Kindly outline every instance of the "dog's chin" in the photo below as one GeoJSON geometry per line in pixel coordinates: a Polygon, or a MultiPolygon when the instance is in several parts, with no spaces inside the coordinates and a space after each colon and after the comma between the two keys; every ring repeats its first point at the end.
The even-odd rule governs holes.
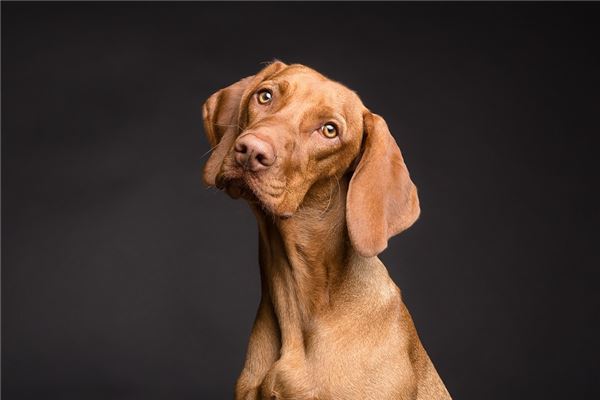
{"type": "Polygon", "coordinates": [[[248,186],[242,180],[238,179],[234,179],[230,180],[226,180],[217,188],[224,190],[231,198],[236,199],[242,198],[251,201],[258,201],[257,197],[254,194],[248,186]]]}
{"type": "Polygon", "coordinates": [[[232,199],[245,199],[251,206],[256,206],[257,210],[264,212],[266,214],[283,219],[289,218],[293,215],[293,211],[280,210],[278,206],[280,206],[266,196],[261,195],[260,189],[252,187],[244,178],[229,178],[221,177],[217,186],[218,188],[224,190],[232,199]]]}

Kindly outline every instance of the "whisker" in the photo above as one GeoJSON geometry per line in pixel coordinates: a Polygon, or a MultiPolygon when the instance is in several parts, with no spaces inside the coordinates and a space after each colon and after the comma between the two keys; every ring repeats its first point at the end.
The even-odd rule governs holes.
{"type": "Polygon", "coordinates": [[[203,158],[209,154],[213,151],[219,146],[220,142],[218,144],[211,148],[206,152],[202,155],[201,155],[199,159],[201,160],[203,158]]]}
{"type": "Polygon", "coordinates": [[[320,214],[318,218],[321,219],[323,216],[329,209],[331,203],[333,191],[333,184],[331,189],[327,205],[323,212],[320,214]]]}

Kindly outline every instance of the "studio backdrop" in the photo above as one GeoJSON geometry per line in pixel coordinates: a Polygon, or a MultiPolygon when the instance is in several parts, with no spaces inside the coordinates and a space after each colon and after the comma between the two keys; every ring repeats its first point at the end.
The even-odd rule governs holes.
{"type": "Polygon", "coordinates": [[[355,90],[370,109],[386,118],[419,190],[422,213],[415,226],[393,239],[381,256],[411,312],[422,341],[454,399],[559,399],[592,398],[598,394],[596,339],[597,291],[597,149],[599,98],[599,4],[419,3],[23,3],[2,2],[2,399],[229,399],[242,362],[259,299],[258,239],[255,219],[246,204],[202,185],[201,174],[209,146],[202,129],[201,105],[213,92],[257,71],[273,59],[308,65],[355,90]]]}

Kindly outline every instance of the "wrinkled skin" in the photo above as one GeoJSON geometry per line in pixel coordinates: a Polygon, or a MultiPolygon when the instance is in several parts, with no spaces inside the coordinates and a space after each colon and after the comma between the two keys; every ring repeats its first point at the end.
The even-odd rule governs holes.
{"type": "Polygon", "coordinates": [[[255,135],[271,143],[277,152],[277,161],[263,174],[249,174],[237,165],[232,151],[227,152],[216,178],[217,186],[222,187],[236,179],[241,179],[257,197],[267,212],[280,216],[291,216],[297,209],[311,186],[317,181],[329,178],[340,178],[358,152],[362,133],[362,115],[351,111],[362,108],[362,104],[356,95],[346,89],[347,96],[339,95],[345,88],[304,67],[294,66],[285,69],[259,83],[253,92],[266,88],[273,92],[273,102],[262,106],[256,99],[256,95],[244,98],[243,110],[246,115],[242,115],[245,121],[243,135],[255,135]],[[334,117],[342,133],[337,137],[330,140],[321,134],[320,129],[324,122],[330,121],[334,117]],[[291,100],[311,98],[309,102],[291,100]]]}
{"type": "Polygon", "coordinates": [[[255,75],[244,79],[212,95],[204,105],[204,128],[213,150],[204,170],[204,182],[226,191],[232,198],[243,197],[249,202],[258,221],[262,295],[249,343],[245,365],[236,385],[235,399],[446,399],[450,397],[418,338],[411,317],[402,301],[400,293],[377,256],[385,248],[390,237],[410,227],[418,217],[420,210],[416,187],[411,180],[400,151],[384,120],[368,110],[354,92],[307,67],[274,62],[255,75]],[[334,126],[334,133],[324,130],[324,126],[334,126]]]}

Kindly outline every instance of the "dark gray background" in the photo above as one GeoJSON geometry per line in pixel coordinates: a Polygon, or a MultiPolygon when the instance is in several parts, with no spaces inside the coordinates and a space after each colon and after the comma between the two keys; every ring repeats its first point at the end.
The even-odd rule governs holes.
{"type": "Polygon", "coordinates": [[[385,117],[401,147],[421,197],[423,215],[413,228],[393,240],[382,258],[401,289],[426,348],[455,399],[590,398],[599,393],[595,341],[599,306],[595,278],[598,267],[596,137],[599,132],[599,4],[267,4],[11,4],[2,2],[2,346],[2,394],[4,399],[228,399],[241,366],[259,295],[256,226],[247,205],[201,186],[201,169],[208,146],[201,129],[200,105],[212,92],[262,68],[261,62],[277,59],[307,64],[356,90],[369,108],[385,117]]]}

